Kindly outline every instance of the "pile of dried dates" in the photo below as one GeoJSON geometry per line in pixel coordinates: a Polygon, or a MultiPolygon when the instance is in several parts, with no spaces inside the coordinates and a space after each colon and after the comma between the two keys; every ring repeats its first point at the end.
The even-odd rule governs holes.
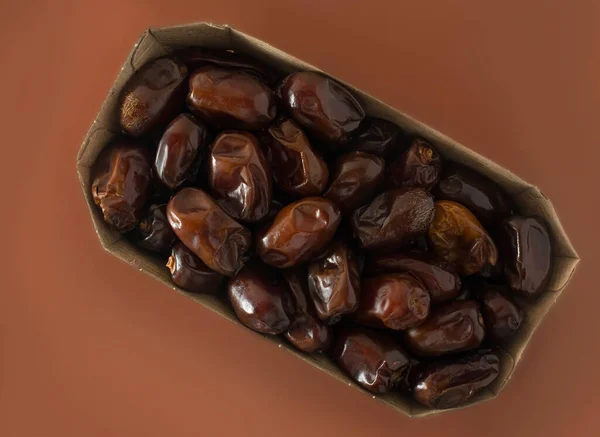
{"type": "Polygon", "coordinates": [[[518,331],[524,317],[522,303],[544,292],[551,269],[551,244],[547,226],[538,218],[520,216],[505,193],[494,182],[471,168],[443,159],[433,144],[408,134],[391,122],[367,116],[359,100],[345,87],[321,73],[300,71],[286,76],[248,56],[230,51],[189,48],[147,63],[131,77],[120,94],[119,117],[123,135],[102,151],[93,169],[92,195],[108,224],[146,250],[163,254],[174,284],[190,292],[218,294],[227,299],[242,324],[266,335],[283,335],[293,346],[307,353],[325,353],[360,386],[373,393],[410,392],[416,401],[430,408],[450,408],[465,401],[497,378],[501,359],[495,348],[504,344],[518,331]]]}

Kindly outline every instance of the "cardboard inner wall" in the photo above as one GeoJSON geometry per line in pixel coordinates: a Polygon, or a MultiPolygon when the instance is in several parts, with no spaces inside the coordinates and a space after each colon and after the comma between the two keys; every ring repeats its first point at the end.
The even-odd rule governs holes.
{"type": "MultiPolygon", "coordinates": [[[[104,223],[100,210],[94,205],[91,195],[90,168],[101,150],[120,133],[117,111],[118,97],[124,84],[133,73],[147,62],[182,47],[197,46],[238,50],[252,55],[284,72],[300,70],[320,70],[231,27],[202,23],[187,25],[147,30],[135,45],[104,102],[83,143],[77,157],[77,169],[81,186],[99,239],[105,249],[122,260],[239,325],[234,313],[224,301],[216,297],[187,293],[172,284],[164,258],[141,251],[104,223]]],[[[458,409],[495,397],[508,381],[530,338],[548,310],[560,295],[573,273],[579,258],[567,237],[550,202],[539,189],[529,184],[503,168],[420,122],[390,107],[339,79],[335,78],[353,91],[369,115],[383,118],[394,122],[409,132],[421,135],[433,143],[444,158],[460,162],[488,176],[507,191],[523,215],[534,215],[543,218],[549,226],[553,244],[553,271],[547,292],[534,302],[526,303],[527,318],[519,333],[503,351],[501,374],[491,386],[458,409]]],[[[291,347],[279,337],[263,337],[354,388],[410,416],[420,417],[449,410],[429,410],[413,401],[408,395],[392,394],[376,397],[357,386],[324,356],[303,354],[291,347]]]]}

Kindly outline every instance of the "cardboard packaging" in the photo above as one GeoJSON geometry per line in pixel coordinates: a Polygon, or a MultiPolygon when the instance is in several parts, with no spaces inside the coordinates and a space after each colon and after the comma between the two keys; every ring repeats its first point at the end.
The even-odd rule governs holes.
{"type": "MultiPolygon", "coordinates": [[[[166,55],[176,49],[193,46],[231,49],[249,54],[287,73],[299,70],[320,70],[232,27],[203,23],[146,30],[131,51],[83,142],[77,157],[77,172],[96,232],[104,249],[132,266],[162,282],[170,288],[185,295],[234,323],[239,324],[231,308],[224,302],[213,296],[192,294],[173,286],[163,260],[139,249],[107,226],[92,199],[90,168],[101,150],[120,133],[118,118],[118,97],[123,86],[133,73],[148,61],[166,55]]],[[[573,274],[579,259],[564,230],[549,199],[538,189],[503,168],[420,122],[390,107],[339,79],[335,79],[346,85],[362,103],[369,115],[390,120],[409,132],[417,134],[430,141],[445,158],[460,162],[488,176],[507,191],[523,215],[534,215],[543,218],[549,227],[554,249],[553,270],[547,291],[538,300],[527,304],[525,322],[517,336],[503,350],[501,374],[489,388],[479,393],[461,408],[491,399],[497,396],[507,383],[520,360],[531,337],[547,312],[563,291],[573,274]]],[[[361,389],[340,371],[332,362],[322,355],[306,355],[296,350],[281,338],[263,336],[268,340],[339,380],[411,417],[420,417],[450,410],[430,410],[413,401],[409,395],[400,393],[375,396],[361,389]]]]}

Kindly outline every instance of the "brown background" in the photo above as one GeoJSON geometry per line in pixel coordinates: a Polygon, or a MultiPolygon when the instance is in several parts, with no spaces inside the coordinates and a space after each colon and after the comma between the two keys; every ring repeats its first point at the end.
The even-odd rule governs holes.
{"type": "Polygon", "coordinates": [[[600,98],[600,1],[512,1],[366,2],[366,7],[351,7],[352,2],[280,1],[267,7],[268,1],[163,1],[41,2],[30,3],[2,1],[0,8],[1,66],[0,71],[1,177],[2,281],[0,288],[0,436],[160,436],[171,435],[320,436],[476,436],[592,436],[600,429],[600,380],[598,258],[598,200],[597,188],[600,135],[597,121],[600,98]],[[227,322],[103,252],[97,241],[76,179],[75,158],[78,147],[129,50],[144,28],[202,20],[233,25],[344,79],[447,134],[541,187],[552,200],[582,261],[573,281],[539,330],[507,389],[495,400],[470,409],[421,420],[411,420],[341,384],[273,346],[227,322]]]}

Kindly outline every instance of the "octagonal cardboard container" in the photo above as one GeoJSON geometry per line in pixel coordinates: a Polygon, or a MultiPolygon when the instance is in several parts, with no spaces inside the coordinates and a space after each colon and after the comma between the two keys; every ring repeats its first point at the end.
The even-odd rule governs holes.
{"type": "MultiPolygon", "coordinates": [[[[273,47],[264,42],[229,27],[205,23],[197,23],[186,25],[146,30],[131,51],[83,142],[77,157],[77,172],[96,232],[104,249],[133,267],[150,275],[173,290],[183,294],[234,323],[239,324],[231,308],[223,301],[213,296],[192,294],[174,286],[162,259],[140,250],[106,225],[91,196],[90,168],[101,150],[115,137],[120,134],[117,106],[119,93],[130,76],[147,62],[181,48],[195,46],[231,49],[249,54],[286,73],[301,70],[320,70],[273,47]]],[[[362,103],[368,114],[392,121],[408,132],[420,135],[430,141],[445,158],[460,162],[488,176],[505,189],[523,214],[542,217],[549,226],[554,250],[553,269],[547,290],[538,300],[527,304],[525,322],[516,338],[502,350],[502,367],[500,375],[491,386],[478,394],[459,409],[496,397],[507,383],[520,360],[531,337],[549,309],[563,292],[575,269],[579,259],[559,221],[551,202],[540,190],[499,166],[422,123],[394,109],[339,79],[335,79],[346,85],[362,103]]],[[[262,336],[266,339],[350,386],[411,417],[420,417],[450,410],[429,410],[413,401],[408,394],[393,394],[374,396],[358,387],[327,358],[321,355],[306,355],[294,349],[281,338],[262,336]]]]}

